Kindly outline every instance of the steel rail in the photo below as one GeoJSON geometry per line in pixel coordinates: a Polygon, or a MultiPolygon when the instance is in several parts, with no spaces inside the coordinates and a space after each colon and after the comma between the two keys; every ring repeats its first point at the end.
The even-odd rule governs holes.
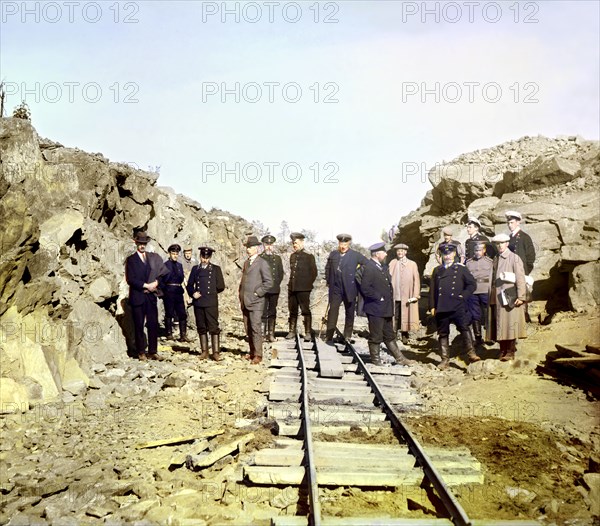
{"type": "MultiPolygon", "coordinates": [[[[407,444],[411,453],[416,457],[418,465],[422,468],[427,478],[434,488],[455,525],[460,526],[471,526],[472,522],[452,492],[445,483],[439,473],[418,441],[406,427],[396,412],[386,399],[376,381],[366,367],[362,359],[351,344],[345,340],[345,346],[353,355],[360,369],[374,393],[377,400],[390,420],[393,427],[400,433],[407,444]]],[[[343,336],[336,330],[339,336],[343,336]]]]}
{"type": "Polygon", "coordinates": [[[296,345],[299,357],[299,365],[301,370],[302,388],[302,405],[304,436],[304,440],[306,455],[306,473],[309,490],[309,518],[308,522],[314,526],[321,526],[321,512],[314,453],[313,446],[312,432],[310,418],[310,411],[308,393],[308,381],[302,346],[299,335],[296,333],[296,345]]]}

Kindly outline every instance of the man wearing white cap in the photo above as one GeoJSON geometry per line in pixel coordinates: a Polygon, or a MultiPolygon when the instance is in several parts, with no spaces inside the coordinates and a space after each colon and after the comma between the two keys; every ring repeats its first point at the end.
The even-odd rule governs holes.
{"type": "Polygon", "coordinates": [[[419,322],[418,301],[420,297],[420,279],[417,264],[413,261],[407,258],[408,247],[405,243],[400,243],[395,246],[397,258],[391,261],[389,266],[394,294],[394,327],[396,331],[401,331],[402,342],[406,345],[408,342],[409,331],[414,331],[418,329],[420,324],[419,322]]]}
{"type": "Polygon", "coordinates": [[[506,361],[514,359],[516,351],[516,338],[527,338],[524,303],[526,298],[526,289],[525,274],[522,260],[509,249],[510,236],[504,234],[498,234],[492,240],[498,250],[498,254],[494,259],[489,302],[489,338],[500,343],[500,361],[506,361]]]}
{"type": "Polygon", "coordinates": [[[505,214],[508,228],[510,232],[508,248],[520,257],[523,263],[525,274],[529,276],[533,269],[536,257],[535,248],[532,239],[528,234],[521,230],[520,224],[522,220],[522,215],[517,211],[507,211],[505,214]]]}

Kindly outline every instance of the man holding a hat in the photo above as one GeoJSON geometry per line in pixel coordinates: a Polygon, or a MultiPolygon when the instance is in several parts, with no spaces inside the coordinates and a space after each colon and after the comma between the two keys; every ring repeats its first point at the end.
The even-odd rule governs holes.
{"type": "Polygon", "coordinates": [[[289,331],[285,339],[292,339],[296,337],[298,312],[299,307],[304,317],[304,341],[311,341],[312,325],[312,317],[310,309],[310,296],[314,282],[318,273],[314,256],[304,251],[305,236],[301,233],[293,232],[290,236],[292,243],[293,252],[290,256],[290,276],[288,284],[289,331]]]}
{"type": "Polygon", "coordinates": [[[397,258],[392,260],[389,265],[389,269],[392,280],[392,284],[394,295],[394,327],[395,331],[401,331],[402,342],[406,345],[408,342],[409,331],[414,331],[418,329],[420,325],[419,317],[418,302],[420,298],[420,278],[417,263],[407,258],[408,247],[405,243],[400,243],[395,246],[397,258]]]}
{"type": "Polygon", "coordinates": [[[438,264],[442,264],[442,249],[447,245],[452,244],[455,248],[455,258],[458,263],[463,263],[464,261],[462,245],[458,240],[453,239],[453,231],[451,227],[447,226],[442,229],[442,238],[437,245],[435,249],[435,256],[438,264]]]}
{"type": "Polygon", "coordinates": [[[205,360],[209,355],[208,333],[211,335],[212,359],[220,362],[220,335],[218,301],[218,294],[225,290],[225,285],[221,268],[210,261],[215,250],[207,246],[199,247],[200,263],[192,268],[186,288],[189,295],[192,299],[197,328],[199,335],[201,352],[200,359],[205,360]]]}
{"type": "Polygon", "coordinates": [[[486,252],[491,259],[495,256],[495,251],[488,238],[480,232],[481,224],[477,218],[473,217],[469,217],[466,226],[467,233],[469,236],[465,242],[465,259],[467,260],[473,258],[476,244],[484,242],[486,247],[486,252]]]}
{"type": "Polygon", "coordinates": [[[269,342],[274,342],[275,338],[274,334],[275,332],[278,300],[280,292],[280,285],[284,275],[282,260],[280,256],[273,253],[273,245],[277,239],[273,236],[268,234],[261,239],[264,249],[260,257],[266,261],[270,269],[273,285],[265,295],[265,309],[263,315],[263,322],[265,330],[266,340],[269,342]]]}
{"type": "Polygon", "coordinates": [[[179,321],[180,342],[189,342],[187,335],[187,313],[184,302],[184,290],[182,286],[184,279],[184,272],[182,264],[177,261],[181,248],[179,244],[174,244],[168,247],[169,258],[164,262],[168,272],[159,279],[160,287],[164,294],[163,298],[165,310],[165,327],[168,339],[173,339],[173,318],[176,314],[179,321]]]}
{"type": "Polygon", "coordinates": [[[382,365],[380,354],[380,346],[382,342],[399,365],[409,365],[413,363],[404,356],[398,346],[393,328],[394,303],[391,277],[384,262],[387,256],[384,243],[380,242],[369,247],[371,258],[362,269],[362,278],[360,284],[360,292],[364,299],[364,311],[367,315],[369,328],[369,351],[372,365],[382,365]]]}
{"type": "Polygon", "coordinates": [[[479,356],[475,353],[469,327],[469,317],[467,311],[466,302],[476,289],[477,283],[467,267],[455,261],[456,251],[455,245],[449,243],[441,247],[443,261],[441,265],[435,268],[431,277],[430,296],[430,313],[436,317],[438,337],[442,360],[438,367],[443,370],[449,366],[449,345],[450,323],[454,323],[463,338],[466,351],[470,362],[475,362],[480,360],[479,356]]]}
{"type": "Polygon", "coordinates": [[[258,248],[261,243],[256,236],[249,236],[245,244],[248,257],[244,264],[239,290],[240,303],[245,327],[249,342],[250,350],[248,357],[252,364],[259,364],[262,360],[263,348],[262,318],[264,310],[266,293],[273,288],[273,282],[271,270],[266,260],[258,256],[258,248]]]}
{"type": "Polygon", "coordinates": [[[500,361],[506,361],[514,359],[516,351],[516,338],[527,338],[524,306],[526,297],[525,273],[522,259],[509,249],[510,237],[506,234],[498,234],[492,240],[498,251],[498,255],[494,258],[489,301],[490,306],[489,313],[489,338],[500,343],[500,361]]]}
{"type": "Polygon", "coordinates": [[[328,257],[325,268],[325,277],[329,291],[329,301],[325,342],[332,344],[334,334],[338,319],[340,307],[343,301],[345,309],[344,338],[350,340],[353,330],[358,291],[355,279],[356,272],[359,267],[367,263],[367,258],[358,252],[350,248],[352,237],[348,234],[339,234],[337,238],[338,242],[338,249],[331,252],[328,257]]]}
{"type": "Polygon", "coordinates": [[[140,231],[135,234],[134,239],[137,248],[136,252],[126,258],[125,277],[130,288],[129,293],[129,302],[131,307],[135,334],[135,344],[139,359],[143,361],[148,359],[161,360],[157,352],[158,342],[158,316],[157,299],[159,291],[159,278],[167,272],[161,257],[157,253],[146,252],[146,246],[150,239],[146,232],[140,231]],[[146,339],[144,331],[144,323],[148,331],[147,344],[148,357],[146,355],[146,339]]]}

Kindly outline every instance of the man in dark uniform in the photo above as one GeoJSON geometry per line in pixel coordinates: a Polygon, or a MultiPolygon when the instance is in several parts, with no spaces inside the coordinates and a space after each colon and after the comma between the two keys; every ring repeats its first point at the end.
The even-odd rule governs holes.
{"type": "Polygon", "coordinates": [[[263,244],[264,250],[260,257],[266,261],[271,271],[273,285],[265,295],[265,309],[263,315],[263,323],[265,327],[265,334],[267,342],[274,342],[278,299],[280,292],[280,285],[284,275],[282,260],[280,256],[273,253],[273,244],[277,241],[275,237],[269,234],[263,237],[261,241],[263,244]]]}
{"type": "Polygon", "coordinates": [[[463,265],[455,262],[456,247],[450,243],[441,248],[443,263],[434,269],[431,280],[429,305],[431,314],[435,316],[438,329],[438,335],[442,359],[438,367],[443,370],[449,366],[449,345],[450,323],[454,323],[463,337],[466,350],[470,362],[475,362],[481,360],[474,351],[473,344],[469,328],[469,320],[466,306],[466,302],[476,289],[477,283],[468,269],[463,265]]]}
{"type": "Polygon", "coordinates": [[[328,344],[333,345],[333,338],[338,319],[340,306],[343,301],[345,309],[344,338],[349,341],[352,336],[358,292],[355,277],[358,267],[367,263],[367,258],[358,252],[350,248],[352,237],[348,234],[339,234],[337,238],[338,242],[338,249],[330,252],[325,268],[325,277],[329,290],[329,302],[327,318],[327,326],[325,339],[328,344]]]}
{"type": "Polygon", "coordinates": [[[184,290],[182,285],[184,280],[184,272],[182,264],[177,261],[182,248],[178,244],[174,244],[168,247],[169,258],[165,262],[168,273],[162,276],[159,281],[161,290],[163,291],[163,298],[165,310],[165,324],[166,334],[168,339],[173,339],[173,318],[176,314],[179,321],[180,342],[189,342],[187,335],[187,314],[184,302],[184,290]]]}
{"type": "Polygon", "coordinates": [[[477,218],[469,217],[466,225],[466,229],[469,236],[464,243],[465,247],[465,254],[466,260],[473,258],[476,245],[481,242],[485,243],[485,250],[488,257],[493,258],[495,254],[495,250],[488,237],[480,233],[481,223],[477,218]]]}
{"type": "Polygon", "coordinates": [[[209,354],[208,345],[208,332],[211,336],[212,352],[212,359],[220,362],[220,331],[218,317],[218,296],[225,288],[223,275],[220,267],[211,263],[210,259],[215,250],[208,247],[199,247],[200,257],[200,264],[193,267],[188,280],[187,289],[189,295],[192,299],[197,328],[199,334],[201,351],[200,360],[207,359],[209,354]]]}
{"type": "Polygon", "coordinates": [[[520,225],[523,216],[518,211],[507,211],[505,214],[507,221],[507,225],[510,232],[510,239],[508,247],[511,251],[519,256],[523,262],[524,269],[527,276],[532,272],[534,265],[536,256],[535,249],[532,239],[528,234],[521,230],[520,225]]]}
{"type": "MultiPolygon", "coordinates": [[[[522,215],[517,211],[507,211],[505,214],[510,233],[509,250],[519,256],[523,263],[525,275],[529,276],[533,269],[536,256],[535,248],[531,237],[521,229],[520,225],[522,220],[522,215]]],[[[531,322],[528,310],[528,303],[526,302],[524,306],[525,312],[525,319],[527,323],[531,322]]]]}
{"type": "Polygon", "coordinates": [[[360,292],[364,299],[364,311],[367,315],[369,328],[369,351],[372,365],[382,365],[380,357],[380,346],[382,342],[399,365],[409,365],[414,362],[405,358],[398,346],[393,326],[394,306],[393,291],[388,266],[384,264],[387,254],[385,247],[385,243],[381,242],[370,246],[371,258],[361,269],[362,275],[360,283],[360,292]]]}
{"type": "Polygon", "coordinates": [[[141,231],[135,234],[134,239],[137,249],[135,253],[127,257],[125,268],[125,277],[130,288],[129,293],[129,302],[131,307],[135,333],[135,344],[139,359],[143,361],[148,358],[156,360],[163,359],[157,354],[158,340],[158,316],[157,299],[159,291],[159,278],[167,272],[161,257],[157,254],[150,252],[146,252],[146,246],[151,238],[141,231]],[[146,338],[144,332],[144,322],[146,325],[148,333],[147,343],[148,357],[146,355],[146,338]]]}
{"type": "Polygon", "coordinates": [[[487,320],[488,299],[490,290],[493,265],[493,260],[486,256],[486,242],[480,242],[475,245],[473,257],[466,261],[466,266],[473,276],[477,284],[475,292],[467,298],[467,307],[470,317],[476,346],[483,344],[482,331],[482,321],[487,320]]]}
{"type": "Polygon", "coordinates": [[[311,341],[312,323],[312,318],[310,308],[310,295],[318,272],[314,256],[304,251],[304,243],[305,237],[302,233],[294,232],[290,234],[294,252],[290,256],[290,275],[288,287],[289,329],[286,339],[291,339],[295,338],[297,327],[297,319],[299,306],[304,317],[304,341],[311,341]]]}

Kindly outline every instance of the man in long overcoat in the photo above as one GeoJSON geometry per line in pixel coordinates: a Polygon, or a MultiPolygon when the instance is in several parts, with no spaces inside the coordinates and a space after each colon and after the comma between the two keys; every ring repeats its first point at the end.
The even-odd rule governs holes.
{"type": "Polygon", "coordinates": [[[395,246],[397,258],[390,262],[389,267],[394,294],[394,325],[395,331],[400,330],[403,344],[407,345],[408,341],[409,331],[416,331],[420,327],[418,304],[420,297],[420,278],[417,263],[407,258],[408,247],[405,243],[400,243],[395,246]]]}
{"type": "Polygon", "coordinates": [[[526,297],[526,291],[525,272],[521,258],[509,249],[510,237],[505,234],[499,234],[492,239],[497,248],[498,254],[494,259],[489,304],[489,339],[499,342],[500,346],[500,361],[506,361],[514,359],[516,351],[516,339],[527,337],[524,305],[526,297]]]}
{"type": "Polygon", "coordinates": [[[258,256],[258,247],[261,243],[256,236],[250,236],[245,244],[248,258],[244,264],[239,290],[239,296],[246,332],[249,342],[250,352],[247,358],[254,364],[258,364],[262,361],[263,347],[262,320],[265,302],[265,295],[273,286],[271,271],[267,262],[258,256]]]}
{"type": "Polygon", "coordinates": [[[414,362],[405,358],[398,346],[393,328],[394,301],[390,274],[384,262],[387,256],[384,243],[377,243],[369,247],[371,258],[362,268],[362,275],[360,283],[360,292],[364,299],[364,311],[367,315],[369,327],[369,351],[372,365],[381,365],[380,352],[380,346],[382,342],[399,365],[408,365],[414,362]]]}
{"type": "Polygon", "coordinates": [[[340,306],[343,302],[345,309],[344,338],[348,340],[352,338],[358,292],[356,282],[356,272],[359,267],[367,263],[367,258],[358,252],[350,248],[352,237],[348,234],[339,234],[337,238],[338,242],[338,249],[330,253],[325,266],[325,277],[329,294],[329,307],[327,317],[327,326],[325,339],[329,344],[333,344],[333,338],[338,319],[340,306]]]}

